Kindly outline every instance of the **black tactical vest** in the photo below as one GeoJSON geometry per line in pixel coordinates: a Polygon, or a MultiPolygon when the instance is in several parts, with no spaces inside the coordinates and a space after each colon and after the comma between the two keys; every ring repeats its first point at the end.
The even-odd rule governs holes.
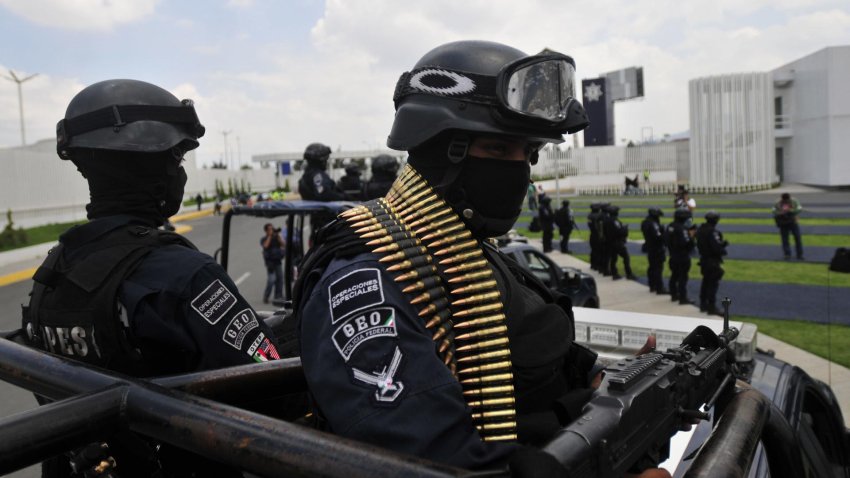
{"type": "Polygon", "coordinates": [[[163,246],[174,244],[196,249],[188,240],[177,234],[139,225],[121,225],[70,251],[66,251],[62,243],[52,249],[33,277],[34,285],[28,306],[23,306],[23,328],[33,347],[90,364],[137,376],[148,375],[129,335],[125,316],[123,325],[118,304],[118,292],[122,283],[151,251],[163,246]]]}

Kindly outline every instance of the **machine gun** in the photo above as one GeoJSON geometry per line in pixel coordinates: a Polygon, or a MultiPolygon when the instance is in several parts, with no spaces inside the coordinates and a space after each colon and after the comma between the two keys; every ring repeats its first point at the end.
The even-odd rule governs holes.
{"type": "Polygon", "coordinates": [[[729,345],[738,336],[738,329],[728,327],[728,309],[729,299],[725,299],[726,314],[723,333],[717,334],[707,327],[700,326],[687,336],[679,347],[625,359],[606,369],[606,376],[579,418],[562,430],[545,446],[544,451],[554,456],[567,470],[571,476],[620,477],[627,471],[637,471],[656,466],[668,457],[670,438],[685,424],[710,417],[708,412],[724,391],[731,390],[736,378],[734,354],[729,345]],[[697,409],[704,404],[704,412],[697,409]]]}

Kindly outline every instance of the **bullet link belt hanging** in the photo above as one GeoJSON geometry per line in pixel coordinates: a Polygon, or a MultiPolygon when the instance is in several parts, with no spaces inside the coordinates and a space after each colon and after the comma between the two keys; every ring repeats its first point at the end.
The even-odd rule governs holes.
{"type": "Polygon", "coordinates": [[[457,215],[409,164],[394,183],[386,197],[370,201],[340,214],[357,235],[364,239],[402,287],[433,337],[438,355],[461,384],[465,400],[473,410],[472,419],[483,439],[489,441],[508,441],[517,439],[514,390],[505,314],[495,279],[479,245],[457,215]]]}

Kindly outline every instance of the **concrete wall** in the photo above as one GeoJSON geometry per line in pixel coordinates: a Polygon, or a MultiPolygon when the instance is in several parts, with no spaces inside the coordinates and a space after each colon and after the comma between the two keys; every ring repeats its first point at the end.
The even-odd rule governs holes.
{"type": "MultiPolygon", "coordinates": [[[[17,227],[29,227],[56,222],[66,222],[86,218],[85,206],[89,200],[87,183],[70,161],[63,161],[56,156],[55,143],[51,140],[46,140],[24,147],[0,149],[0,228],[6,226],[6,210],[13,210],[13,220],[17,227]]],[[[189,198],[204,190],[211,196],[215,190],[215,180],[222,181],[226,186],[228,178],[238,182],[244,180],[256,191],[265,191],[275,187],[274,169],[259,169],[244,171],[212,170],[197,169],[194,154],[190,152],[184,164],[188,176],[185,197],[189,198]]],[[[297,177],[290,177],[289,181],[294,190],[297,182],[297,177]]]]}

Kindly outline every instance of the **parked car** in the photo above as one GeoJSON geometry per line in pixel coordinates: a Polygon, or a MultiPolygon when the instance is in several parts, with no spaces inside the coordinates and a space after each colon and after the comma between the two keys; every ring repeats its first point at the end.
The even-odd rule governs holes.
{"type": "Polygon", "coordinates": [[[524,242],[513,240],[502,246],[500,250],[514,259],[523,267],[530,271],[552,290],[566,295],[570,297],[574,306],[580,307],[599,308],[600,304],[595,279],[591,276],[576,268],[559,266],[540,250],[524,242]]]}

